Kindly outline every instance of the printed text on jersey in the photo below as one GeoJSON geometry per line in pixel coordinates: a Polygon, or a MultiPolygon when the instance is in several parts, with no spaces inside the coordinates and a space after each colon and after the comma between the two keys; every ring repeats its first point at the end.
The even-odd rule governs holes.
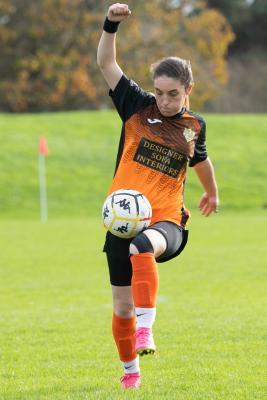
{"type": "Polygon", "coordinates": [[[183,154],[172,148],[166,146],[159,143],[148,140],[149,139],[142,138],[140,142],[134,157],[134,161],[174,178],[177,178],[181,169],[184,167],[187,160],[187,157],[183,154]]]}

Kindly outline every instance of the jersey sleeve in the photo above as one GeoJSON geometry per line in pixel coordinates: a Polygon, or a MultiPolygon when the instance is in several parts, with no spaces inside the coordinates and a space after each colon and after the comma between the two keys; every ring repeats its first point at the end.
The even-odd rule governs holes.
{"type": "Polygon", "coordinates": [[[193,157],[190,159],[189,164],[190,167],[193,167],[198,163],[207,159],[208,156],[206,146],[206,125],[204,120],[200,120],[201,126],[201,130],[197,140],[196,143],[193,157]]]}
{"type": "Polygon", "coordinates": [[[117,85],[114,91],[110,90],[109,94],[112,99],[115,106],[121,118],[124,122],[128,120],[131,116],[140,110],[153,102],[154,96],[146,92],[136,84],[133,80],[129,80],[125,75],[123,75],[117,85]]]}

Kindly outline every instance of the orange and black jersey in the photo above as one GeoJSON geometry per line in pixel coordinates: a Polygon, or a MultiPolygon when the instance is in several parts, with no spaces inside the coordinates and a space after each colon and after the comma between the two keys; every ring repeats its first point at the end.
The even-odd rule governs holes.
{"type": "Polygon", "coordinates": [[[109,193],[119,189],[133,189],[142,192],[150,201],[152,208],[152,223],[160,221],[172,221],[184,228],[190,213],[184,208],[183,196],[187,163],[192,166],[206,159],[207,155],[205,139],[205,122],[201,117],[184,109],[174,117],[165,117],[160,113],[154,96],[144,91],[134,82],[123,75],[114,91],[110,91],[110,95],[123,122],[122,130],[117,158],[115,172],[109,193]]]}

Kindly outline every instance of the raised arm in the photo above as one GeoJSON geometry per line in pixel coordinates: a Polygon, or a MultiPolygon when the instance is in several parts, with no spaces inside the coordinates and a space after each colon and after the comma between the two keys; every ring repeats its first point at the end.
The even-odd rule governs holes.
{"type": "Polygon", "coordinates": [[[129,16],[131,12],[126,4],[117,3],[110,6],[108,10],[107,18],[104,25],[104,29],[99,42],[97,54],[97,63],[110,89],[114,90],[123,74],[123,72],[119,66],[116,61],[116,31],[119,23],[125,19],[129,16]]]}
{"type": "Polygon", "coordinates": [[[194,169],[205,191],[201,198],[199,203],[199,207],[203,215],[208,216],[213,212],[217,212],[218,210],[219,203],[218,190],[215,177],[214,169],[212,164],[209,158],[201,162],[197,163],[194,167],[194,169]]]}

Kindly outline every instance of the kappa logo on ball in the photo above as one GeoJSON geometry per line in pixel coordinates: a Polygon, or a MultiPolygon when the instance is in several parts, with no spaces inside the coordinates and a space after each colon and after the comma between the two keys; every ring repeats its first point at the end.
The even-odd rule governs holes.
{"type": "Polygon", "coordinates": [[[128,239],[134,237],[149,226],[152,216],[152,209],[148,199],[143,194],[138,191],[129,189],[120,189],[110,194],[105,201],[102,210],[102,214],[104,226],[114,235],[123,238],[128,239]]]}
{"type": "Polygon", "coordinates": [[[190,128],[185,128],[183,134],[187,142],[189,142],[193,140],[195,135],[195,132],[190,128]]]}

